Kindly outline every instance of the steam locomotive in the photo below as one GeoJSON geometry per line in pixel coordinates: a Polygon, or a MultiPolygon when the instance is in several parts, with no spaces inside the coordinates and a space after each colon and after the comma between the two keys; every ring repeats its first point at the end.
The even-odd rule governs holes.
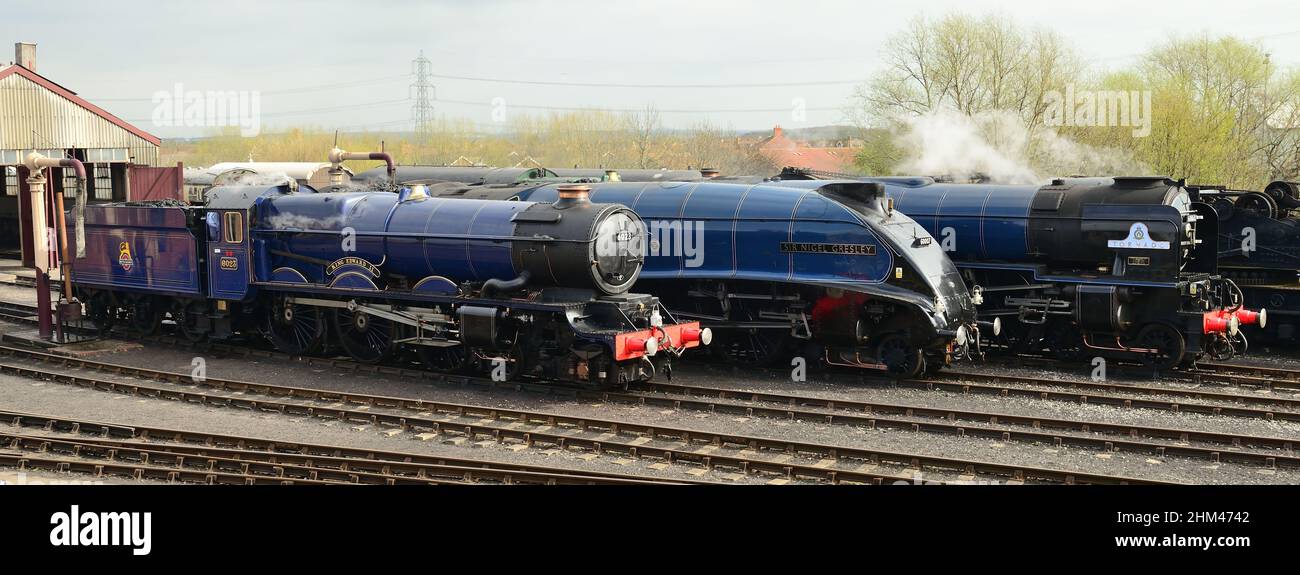
{"type": "Polygon", "coordinates": [[[1247,308],[1266,308],[1272,316],[1245,331],[1268,341],[1294,342],[1300,309],[1300,182],[1274,181],[1261,191],[1235,190],[1220,186],[1191,186],[1202,198],[1213,206],[1219,218],[1219,264],[1221,273],[1241,287],[1247,308]]]}
{"type": "MultiPolygon", "coordinates": [[[[1099,356],[1135,360],[1163,369],[1187,364],[1207,353],[1220,360],[1246,351],[1240,325],[1267,323],[1267,312],[1249,310],[1236,283],[1217,274],[1217,214],[1182,183],[1159,177],[1072,178],[1054,180],[1046,186],[939,183],[928,177],[860,178],[884,185],[896,208],[914,218],[937,238],[974,290],[982,318],[1005,318],[999,342],[1019,353],[1047,354],[1068,360],[1099,356]]],[[[801,180],[827,177],[806,171],[786,169],[777,180],[801,180]]]]}
{"type": "MultiPolygon", "coordinates": [[[[627,205],[649,226],[646,263],[637,286],[659,295],[676,316],[697,319],[717,333],[712,349],[721,358],[746,363],[789,364],[794,355],[835,365],[884,370],[910,377],[978,352],[981,329],[995,331],[995,323],[977,324],[974,306],[957,269],[921,225],[889,206],[881,185],[856,182],[813,182],[801,189],[704,181],[700,182],[591,183],[593,199],[627,205]]],[[[434,183],[429,192],[440,197],[547,202],[557,201],[563,189],[559,184],[538,182],[499,186],[434,183]]]]}
{"type": "Polygon", "coordinates": [[[279,349],[290,354],[320,354],[335,344],[357,361],[369,363],[414,356],[433,369],[490,373],[497,379],[536,377],[595,387],[648,379],[671,368],[671,359],[711,341],[711,331],[695,322],[677,322],[655,297],[629,291],[642,271],[643,254],[632,250],[644,228],[636,214],[621,205],[592,203],[585,188],[562,188],[551,203],[430,198],[421,187],[387,191],[319,193],[308,185],[216,186],[207,192],[205,205],[107,204],[87,208],[85,237],[88,257],[71,265],[70,276],[90,318],[103,330],[124,322],[141,332],[154,332],[168,315],[181,335],[193,340],[262,333],[279,349]]]}

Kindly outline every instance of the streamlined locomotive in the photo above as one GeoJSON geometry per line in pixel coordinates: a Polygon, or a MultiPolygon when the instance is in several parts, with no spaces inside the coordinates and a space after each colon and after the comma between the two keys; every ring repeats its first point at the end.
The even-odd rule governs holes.
{"type": "MultiPolygon", "coordinates": [[[[927,231],[908,217],[891,209],[880,185],[857,182],[814,182],[802,189],[705,181],[701,182],[590,183],[594,200],[624,204],[637,213],[648,227],[645,265],[638,285],[660,296],[676,316],[698,319],[718,334],[713,349],[718,355],[741,362],[789,365],[793,355],[837,365],[886,370],[906,377],[936,369],[978,350],[980,330],[966,287],[956,269],[927,231]]],[[[435,185],[430,192],[443,197],[553,202],[563,188],[551,182],[503,186],[435,185]]],[[[991,322],[983,326],[987,332],[996,328],[991,322]]]]}

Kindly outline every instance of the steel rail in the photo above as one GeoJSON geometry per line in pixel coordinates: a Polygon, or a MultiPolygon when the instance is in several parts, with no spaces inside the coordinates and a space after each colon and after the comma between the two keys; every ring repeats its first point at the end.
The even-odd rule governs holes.
{"type": "Polygon", "coordinates": [[[389,485],[433,485],[468,484],[490,481],[506,484],[581,485],[647,485],[660,483],[652,480],[637,480],[571,475],[558,472],[535,472],[478,467],[448,466],[395,462],[368,462],[356,459],[313,456],[292,456],[215,448],[200,448],[180,446],[159,446],[110,440],[89,441],[0,432],[0,449],[48,454],[147,467],[159,467],[173,470],[206,473],[215,472],[262,478],[317,481],[333,483],[389,485]]]}
{"type": "MultiPolygon", "coordinates": [[[[1009,478],[1014,481],[1040,480],[1067,483],[1168,483],[1156,480],[944,457],[731,434],[541,412],[462,404],[422,399],[400,398],[209,378],[191,382],[190,375],[128,366],[114,366],[114,371],[160,381],[256,395],[365,406],[479,419],[471,423],[440,420],[418,415],[406,415],[328,406],[316,406],[240,397],[228,397],[179,389],[158,388],[135,383],[92,378],[80,375],[44,371],[21,365],[0,364],[0,370],[20,375],[103,390],[200,403],[366,423],[409,431],[454,432],[470,437],[487,436],[501,443],[509,439],[531,446],[537,443],[602,452],[611,451],[639,457],[655,457],[670,461],[695,461],[710,469],[716,466],[735,468],[747,474],[756,471],[774,472],[792,478],[817,478],[835,483],[843,481],[878,483],[909,478],[861,468],[855,470],[833,469],[823,463],[802,465],[789,460],[771,461],[718,452],[728,446],[739,446],[757,454],[766,451],[789,456],[816,456],[828,461],[852,460],[871,466],[886,464],[959,473],[964,476],[989,475],[1009,478]],[[596,439],[548,431],[556,426],[581,433],[598,432],[596,439]],[[647,445],[649,441],[667,439],[685,448],[666,448],[647,445]],[[624,441],[629,434],[638,437],[624,441]]],[[[84,366],[97,363],[91,360],[43,354],[51,361],[84,366]]]]}
{"type": "Polygon", "coordinates": [[[69,418],[0,410],[0,421],[16,427],[37,427],[51,432],[80,435],[77,441],[105,445],[121,445],[177,453],[221,453],[224,457],[249,458],[258,461],[334,462],[343,465],[371,471],[389,466],[398,470],[415,469],[410,466],[422,466],[429,469],[447,469],[520,473],[537,475],[552,474],[601,480],[654,482],[659,483],[713,483],[700,480],[663,479],[625,474],[618,474],[475,459],[457,458],[437,455],[296,442],[205,432],[110,424],[69,418]]]}
{"type": "Polygon", "coordinates": [[[783,419],[820,421],[829,424],[843,424],[1000,439],[1094,448],[1106,451],[1132,451],[1154,454],[1158,456],[1175,455],[1205,459],[1215,462],[1228,461],[1257,464],[1272,468],[1279,464],[1300,467],[1300,457],[1295,454],[1296,439],[1087,421],[838,399],[761,392],[741,391],[673,383],[643,382],[632,387],[648,393],[602,393],[600,397],[627,402],[783,419]],[[1185,442],[1195,441],[1221,445],[1227,449],[1138,441],[1139,436],[1185,442]],[[1063,435],[1054,431],[1103,434],[1113,437],[1063,435]],[[782,407],[722,401],[729,399],[752,402],[786,404],[782,407]],[[1277,453],[1240,451],[1243,447],[1281,450],[1277,453]],[[959,420],[999,427],[960,426],[959,420]],[[928,422],[893,418],[889,415],[937,420],[928,422]],[[647,395],[650,393],[682,395],[688,398],[647,395]],[[814,411],[806,407],[835,411],[814,411]]]}

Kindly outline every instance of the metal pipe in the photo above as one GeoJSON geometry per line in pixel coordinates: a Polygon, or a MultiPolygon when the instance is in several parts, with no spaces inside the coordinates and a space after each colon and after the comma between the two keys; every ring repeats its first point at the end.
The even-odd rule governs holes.
{"type": "Polygon", "coordinates": [[[342,170],[341,162],[349,160],[383,160],[386,164],[388,178],[391,184],[395,184],[396,170],[395,163],[391,155],[386,152],[348,152],[336,147],[329,152],[329,160],[332,164],[331,173],[332,184],[341,184],[342,170]],[[336,177],[338,181],[334,181],[336,177]]]}
{"type": "MultiPolygon", "coordinates": [[[[75,212],[76,258],[85,258],[84,213],[87,193],[86,186],[87,174],[84,164],[79,160],[72,158],[48,158],[34,151],[27,155],[24,162],[29,170],[35,172],[49,167],[73,168],[77,179],[77,189],[75,197],[75,212]]],[[[62,275],[65,301],[72,302],[72,285],[68,271],[73,266],[73,258],[68,257],[68,242],[64,209],[64,194],[55,194],[57,214],[56,221],[60,242],[60,260],[63,267],[62,275]]]]}
{"type": "Polygon", "coordinates": [[[499,294],[506,294],[524,288],[528,283],[530,279],[530,273],[525,271],[512,280],[504,280],[496,278],[490,279],[484,282],[482,286],[482,294],[486,297],[493,297],[499,294]]]}

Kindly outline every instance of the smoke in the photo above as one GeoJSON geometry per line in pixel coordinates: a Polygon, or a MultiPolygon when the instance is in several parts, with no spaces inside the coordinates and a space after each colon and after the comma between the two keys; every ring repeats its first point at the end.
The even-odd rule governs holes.
{"type": "Polygon", "coordinates": [[[282,172],[271,172],[265,173],[251,172],[237,168],[218,175],[214,180],[214,185],[235,186],[245,186],[264,185],[273,186],[287,184],[294,184],[295,180],[282,172]]]}
{"type": "Polygon", "coordinates": [[[342,222],[341,216],[333,216],[326,218],[316,218],[295,214],[278,214],[267,218],[266,222],[268,227],[272,229],[332,230],[338,229],[342,222]]]}
{"type": "Polygon", "coordinates": [[[907,119],[894,131],[894,140],[902,155],[897,171],[901,174],[951,177],[959,181],[982,177],[998,183],[1021,184],[1043,183],[1054,177],[1078,175],[1109,175],[1130,174],[1144,171],[1141,165],[1124,152],[1098,148],[1073,141],[1046,126],[1030,130],[1017,113],[1010,111],[990,111],[969,115],[945,109],[907,119]]]}

